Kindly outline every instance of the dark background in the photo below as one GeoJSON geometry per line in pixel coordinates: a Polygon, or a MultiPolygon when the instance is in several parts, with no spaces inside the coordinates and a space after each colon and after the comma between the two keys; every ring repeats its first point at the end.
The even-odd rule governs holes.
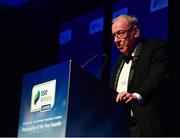
{"type": "MultiPolygon", "coordinates": [[[[17,134],[19,111],[21,89],[22,75],[54,64],[58,63],[59,35],[60,24],[66,22],[100,8],[105,8],[105,26],[106,30],[104,30],[105,51],[108,53],[111,42],[109,38],[110,32],[111,8],[112,3],[119,1],[117,0],[110,1],[104,0],[35,0],[30,0],[25,3],[20,5],[9,5],[2,3],[0,5],[0,89],[1,98],[0,103],[1,107],[0,118],[0,136],[16,136],[17,134]]],[[[169,121],[170,122],[169,133],[170,136],[180,136],[180,118],[179,120],[180,112],[179,101],[180,93],[179,89],[180,83],[179,67],[180,61],[178,40],[179,36],[178,5],[176,1],[169,1],[168,32],[169,51],[170,63],[169,67],[171,75],[169,93],[170,100],[168,100],[171,109],[169,121]]]]}

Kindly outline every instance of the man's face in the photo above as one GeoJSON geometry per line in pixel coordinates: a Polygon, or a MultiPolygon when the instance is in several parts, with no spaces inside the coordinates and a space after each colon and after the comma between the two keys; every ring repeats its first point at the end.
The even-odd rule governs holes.
{"type": "Polygon", "coordinates": [[[117,47],[120,51],[121,53],[125,55],[131,52],[132,52],[132,48],[134,47],[134,41],[135,39],[133,31],[134,30],[134,26],[130,25],[127,19],[122,17],[123,18],[121,18],[114,23],[113,22],[112,29],[112,33],[114,41],[117,47]]]}

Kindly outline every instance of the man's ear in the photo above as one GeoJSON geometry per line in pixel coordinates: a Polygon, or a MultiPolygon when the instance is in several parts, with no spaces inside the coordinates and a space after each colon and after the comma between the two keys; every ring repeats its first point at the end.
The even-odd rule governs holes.
{"type": "Polygon", "coordinates": [[[138,26],[134,26],[134,33],[135,31],[134,37],[137,38],[138,38],[140,34],[140,30],[138,26]]]}

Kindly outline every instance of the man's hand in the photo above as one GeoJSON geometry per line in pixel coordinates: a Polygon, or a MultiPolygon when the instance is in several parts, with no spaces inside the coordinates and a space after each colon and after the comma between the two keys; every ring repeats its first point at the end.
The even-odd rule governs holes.
{"type": "Polygon", "coordinates": [[[138,98],[134,95],[128,92],[122,92],[118,94],[116,98],[116,102],[120,102],[118,101],[123,102],[127,103],[126,104],[130,102],[137,102],[138,100],[138,98]]]}

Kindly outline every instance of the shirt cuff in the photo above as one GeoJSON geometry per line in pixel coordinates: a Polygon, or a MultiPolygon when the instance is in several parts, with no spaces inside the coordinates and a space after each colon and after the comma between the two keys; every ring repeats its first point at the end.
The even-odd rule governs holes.
{"type": "Polygon", "coordinates": [[[143,98],[142,97],[141,95],[137,93],[133,93],[132,95],[136,96],[139,102],[141,102],[143,98]]]}

